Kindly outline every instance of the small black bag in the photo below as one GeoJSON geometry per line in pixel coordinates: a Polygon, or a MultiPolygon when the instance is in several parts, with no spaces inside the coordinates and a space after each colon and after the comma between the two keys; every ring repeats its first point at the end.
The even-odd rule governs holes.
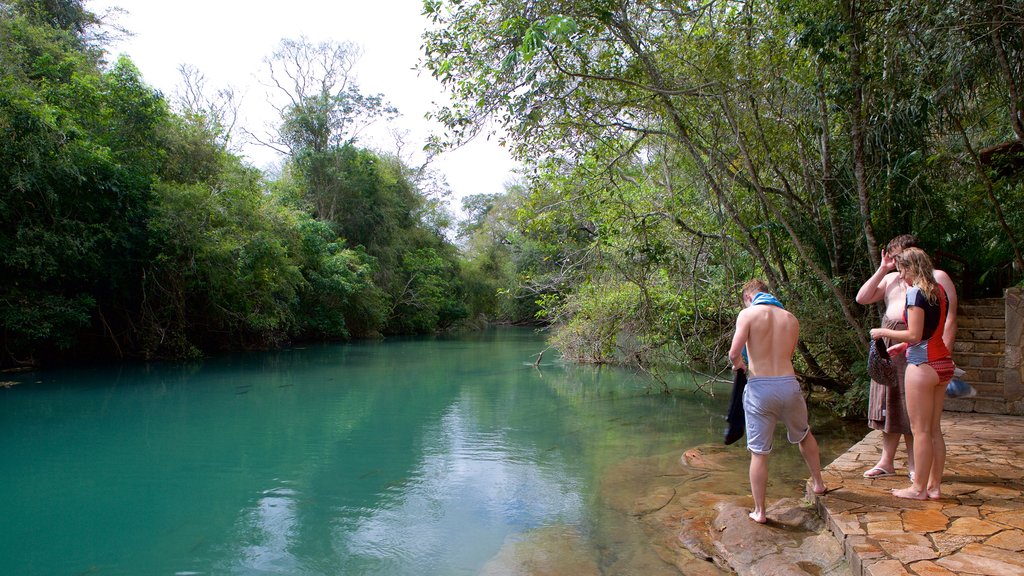
{"type": "Polygon", "coordinates": [[[867,365],[867,371],[870,378],[874,381],[886,387],[894,387],[898,385],[898,378],[895,365],[893,363],[883,339],[874,339],[869,347],[867,365]]]}

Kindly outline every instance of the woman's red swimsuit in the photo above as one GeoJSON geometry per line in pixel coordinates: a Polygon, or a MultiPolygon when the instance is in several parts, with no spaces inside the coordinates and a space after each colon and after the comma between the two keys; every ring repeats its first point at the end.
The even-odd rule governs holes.
{"type": "Polygon", "coordinates": [[[908,321],[906,309],[913,307],[923,308],[925,314],[924,325],[921,341],[908,346],[906,354],[908,363],[916,365],[929,364],[938,374],[940,383],[945,383],[951,379],[955,367],[949,351],[942,340],[948,304],[948,299],[942,286],[937,284],[938,292],[937,303],[929,302],[928,298],[917,286],[913,286],[908,289],[906,297],[906,305],[904,313],[904,322],[908,321]]]}

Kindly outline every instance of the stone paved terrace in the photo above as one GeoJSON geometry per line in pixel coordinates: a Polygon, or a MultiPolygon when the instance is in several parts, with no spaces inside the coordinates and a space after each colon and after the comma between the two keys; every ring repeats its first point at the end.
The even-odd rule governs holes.
{"type": "Polygon", "coordinates": [[[881,436],[876,430],[825,468],[824,473],[829,490],[823,497],[808,495],[816,504],[831,531],[843,546],[854,576],[888,576],[905,575],[928,576],[1024,576],[1024,417],[946,412],[942,420],[947,449],[942,499],[935,501],[914,501],[894,498],[889,491],[909,484],[902,457],[897,458],[897,475],[873,480],[863,478],[862,473],[878,461],[881,436]]]}

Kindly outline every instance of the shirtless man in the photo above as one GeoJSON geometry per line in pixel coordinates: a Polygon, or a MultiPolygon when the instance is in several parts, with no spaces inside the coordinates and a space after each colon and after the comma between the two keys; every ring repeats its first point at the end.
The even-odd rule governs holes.
{"type": "MultiPolygon", "coordinates": [[[[880,459],[877,464],[862,474],[868,479],[895,475],[895,457],[901,434],[904,438],[907,451],[907,467],[912,480],[914,474],[913,437],[905,403],[905,389],[904,378],[906,367],[906,358],[899,354],[894,354],[893,359],[898,373],[898,386],[891,388],[872,381],[869,394],[868,423],[870,429],[882,430],[882,443],[880,459]]],[[[907,286],[895,270],[894,257],[907,248],[918,247],[918,238],[907,234],[894,237],[884,248],[880,266],[858,291],[855,299],[859,304],[866,305],[881,301],[885,301],[885,312],[881,327],[898,330],[907,328],[902,318],[906,303],[907,286]]],[[[934,270],[934,278],[944,289],[949,301],[942,339],[947,348],[952,352],[957,328],[957,293],[950,276],[942,270],[934,270]]]]}
{"type": "Polygon", "coordinates": [[[777,302],[768,292],[766,284],[759,280],[752,280],[743,287],[742,297],[745,308],[739,313],[729,355],[734,370],[746,370],[749,375],[743,397],[746,425],[747,447],[751,454],[749,474],[755,508],[748,516],[757,523],[766,523],[766,493],[768,477],[768,458],[773,446],[774,433],[777,422],[781,420],[787,428],[787,439],[797,445],[811,473],[812,487],[815,494],[824,494],[827,489],[820,473],[820,458],[818,445],[809,427],[806,404],[792,364],[792,359],[799,335],[799,323],[794,315],[776,305],[759,305],[777,302]],[[744,360],[743,352],[746,347],[749,364],[744,360]]]}

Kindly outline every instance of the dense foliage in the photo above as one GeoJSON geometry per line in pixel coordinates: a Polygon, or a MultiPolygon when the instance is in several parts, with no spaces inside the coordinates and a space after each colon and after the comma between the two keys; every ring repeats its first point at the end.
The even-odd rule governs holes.
{"type": "Polygon", "coordinates": [[[1024,5],[1019,2],[828,0],[719,1],[557,0],[550,1],[426,0],[424,9],[434,25],[425,35],[426,67],[454,93],[454,103],[436,114],[450,128],[449,142],[458,143],[497,121],[530,172],[525,187],[496,218],[508,228],[494,248],[522,256],[513,275],[541,298],[542,314],[555,325],[554,341],[567,356],[588,362],[622,362],[653,370],[666,365],[725,369],[725,350],[738,304],[737,288],[750,277],[763,277],[803,322],[798,367],[806,380],[843,393],[859,380],[867,329],[878,322],[877,311],[856,305],[852,296],[879,263],[879,245],[899,233],[916,233],[968,296],[995,293],[1018,278],[1022,268],[1024,132],[1024,5]]]}
{"type": "MultiPolygon", "coordinates": [[[[228,99],[203,98],[200,79],[192,75],[188,97],[173,103],[147,85],[130,60],[105,61],[103,25],[76,0],[0,0],[0,278],[0,365],[34,364],[45,360],[120,357],[166,358],[194,356],[218,349],[271,346],[298,339],[353,338],[392,333],[426,333],[442,329],[467,316],[457,250],[444,236],[443,216],[436,201],[421,190],[415,173],[396,158],[356,146],[353,126],[394,112],[379,96],[364,96],[350,82],[338,89],[324,81],[325,92],[295,93],[281,109],[280,130],[273,142],[286,144],[287,159],[280,175],[271,179],[232,154],[228,99]]],[[[282,53],[294,66],[300,53],[317,55],[326,50],[350,64],[349,45],[315,45],[299,40],[282,42],[281,52],[267,59],[273,73],[282,53]]],[[[309,80],[335,71],[306,67],[299,70],[309,80]]]]}
{"type": "Polygon", "coordinates": [[[265,60],[281,117],[275,133],[249,136],[277,149],[286,160],[279,174],[263,175],[232,152],[232,93],[204,97],[201,76],[186,75],[186,96],[172,102],[148,86],[130,60],[105,61],[103,25],[76,0],[0,0],[0,365],[99,355],[183,357],[223,348],[275,345],[294,340],[431,332],[464,322],[541,320],[553,324],[552,341],[569,359],[630,364],[653,373],[670,368],[722,371],[742,282],[761,276],[803,323],[798,366],[805,380],[841,393],[858,390],[867,328],[878,323],[877,309],[857,306],[852,296],[878,263],[880,245],[895,234],[915,232],[967,297],[995,294],[1021,277],[1024,222],[1024,3],[834,0],[709,1],[565,0],[544,1],[425,0],[424,66],[450,90],[453,103],[436,111],[452,146],[496,125],[525,167],[523,180],[502,193],[466,197],[456,247],[445,238],[451,220],[426,173],[388,154],[359,147],[358,136],[367,125],[397,114],[382,95],[364,95],[350,78],[359,50],[347,43],[286,40],[265,60]]]}

